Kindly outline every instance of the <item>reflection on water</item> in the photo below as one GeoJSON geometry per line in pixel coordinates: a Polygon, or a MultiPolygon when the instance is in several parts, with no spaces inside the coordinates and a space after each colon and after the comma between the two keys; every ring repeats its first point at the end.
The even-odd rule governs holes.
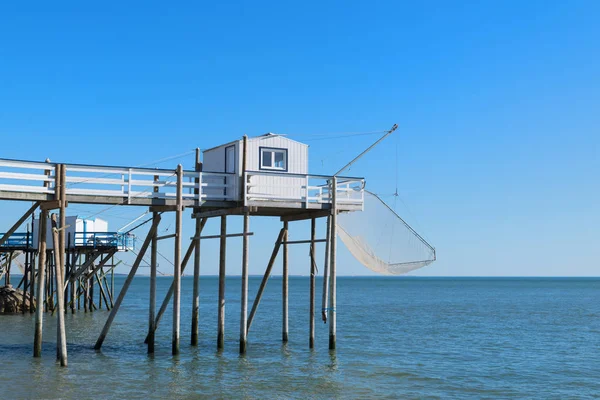
{"type": "MultiPolygon", "coordinates": [[[[171,315],[169,310],[157,332],[156,355],[148,355],[144,343],[147,324],[147,278],[135,280],[101,352],[92,349],[107,316],[106,312],[67,314],[69,368],[58,368],[55,358],[56,317],[46,316],[44,325],[43,359],[32,358],[33,320],[32,315],[0,316],[0,360],[3,364],[1,390],[12,398],[196,398],[200,397],[221,398],[344,398],[499,397],[584,397],[600,393],[597,377],[600,373],[600,318],[590,317],[600,315],[600,280],[531,280],[340,278],[338,286],[338,348],[336,352],[328,351],[328,325],[316,324],[316,349],[308,350],[308,278],[290,279],[290,343],[281,344],[281,288],[275,277],[267,288],[249,335],[248,353],[242,357],[238,352],[239,314],[239,279],[232,278],[227,284],[228,292],[225,350],[217,351],[216,342],[218,284],[215,278],[203,278],[201,282],[201,324],[200,345],[196,348],[189,346],[191,303],[191,281],[185,277],[182,300],[181,355],[171,357],[171,315]]],[[[170,283],[167,277],[159,280],[159,295],[164,295],[170,283]]],[[[250,282],[251,295],[256,292],[260,279],[254,277],[250,282]]]]}

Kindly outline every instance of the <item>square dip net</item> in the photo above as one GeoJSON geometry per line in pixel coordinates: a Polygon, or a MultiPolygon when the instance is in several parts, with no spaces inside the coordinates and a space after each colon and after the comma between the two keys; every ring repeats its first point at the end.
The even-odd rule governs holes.
{"type": "Polygon", "coordinates": [[[426,241],[378,196],[365,190],[364,195],[364,211],[358,212],[343,213],[338,216],[337,223],[339,237],[350,252],[359,262],[372,271],[386,275],[401,275],[426,266],[436,260],[436,253],[434,248],[426,241]]]}

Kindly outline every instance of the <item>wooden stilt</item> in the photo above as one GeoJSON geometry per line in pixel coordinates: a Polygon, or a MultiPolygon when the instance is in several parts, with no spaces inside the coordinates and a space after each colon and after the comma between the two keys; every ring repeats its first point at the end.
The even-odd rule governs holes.
{"type": "MultiPolygon", "coordinates": [[[[58,319],[58,329],[57,344],[59,347],[59,358],[61,366],[66,367],[67,365],[67,348],[66,341],[64,295],[64,280],[62,274],[63,270],[59,264],[61,261],[61,256],[59,252],[55,251],[54,254],[55,255],[56,271],[55,275],[56,277],[57,303],[58,311],[57,315],[58,319]]],[[[60,248],[59,237],[60,237],[57,225],[57,221],[56,214],[52,214],[52,218],[51,220],[53,231],[53,242],[55,250],[60,248]]]]}
{"type": "Polygon", "coordinates": [[[183,197],[183,169],[181,163],[177,169],[177,199],[176,222],[176,232],[174,258],[174,289],[173,312],[172,355],[178,355],[180,350],[180,312],[181,290],[181,252],[182,230],[183,197]]]}
{"type": "Polygon", "coordinates": [[[112,309],[101,333],[94,347],[95,350],[100,350],[113,322],[116,315],[120,307],[139,266],[150,244],[151,239],[155,236],[161,218],[159,214],[156,219],[154,219],[153,223],[141,249],[133,265],[132,266],[129,274],[125,281],[113,308],[112,309]]]}
{"type": "Polygon", "coordinates": [[[329,266],[330,254],[331,232],[331,214],[327,218],[326,239],[325,258],[324,262],[323,275],[323,283],[322,304],[322,308],[321,313],[323,322],[326,323],[327,321],[328,302],[329,282],[329,266]]]}
{"type": "Polygon", "coordinates": [[[248,308],[248,286],[249,242],[249,236],[246,234],[249,233],[249,214],[247,211],[244,215],[244,230],[242,256],[242,273],[241,296],[241,306],[240,329],[240,354],[245,354],[247,347],[247,320],[248,316],[247,312],[248,308]]]}
{"type": "Polygon", "coordinates": [[[88,301],[89,303],[88,308],[90,312],[93,312],[95,307],[94,300],[94,282],[92,278],[91,280],[87,274],[85,275],[88,289],[88,301]]]}
{"type": "Polygon", "coordinates": [[[199,328],[199,289],[200,267],[201,258],[200,247],[200,236],[207,219],[198,219],[197,217],[195,224],[195,236],[194,241],[195,241],[194,264],[193,287],[192,321],[191,334],[191,346],[198,346],[199,328]]]}
{"type": "Polygon", "coordinates": [[[106,295],[101,281],[99,278],[98,273],[94,273],[94,276],[98,286],[99,290],[99,296],[98,300],[100,309],[102,305],[102,301],[104,301],[107,310],[111,310],[110,309],[106,295]]]}
{"type": "MultiPolygon", "coordinates": [[[[27,296],[28,282],[30,267],[29,262],[30,264],[30,254],[28,250],[29,238],[30,233],[28,228],[26,236],[26,246],[27,250],[25,252],[25,262],[23,278],[23,285],[22,308],[22,314],[25,314],[25,307],[27,296]]],[[[32,303],[30,302],[30,308],[32,303]]]]}
{"type": "Polygon", "coordinates": [[[220,250],[219,273],[219,291],[218,314],[218,325],[217,346],[218,350],[224,348],[225,317],[225,290],[226,268],[226,239],[225,235],[227,234],[227,216],[221,216],[221,227],[220,250]]]}
{"type": "Polygon", "coordinates": [[[316,219],[312,217],[311,222],[311,234],[310,257],[310,295],[309,316],[310,320],[309,325],[309,347],[310,349],[314,348],[315,334],[315,295],[316,273],[315,247],[316,233],[316,219]]]}
{"type": "Polygon", "coordinates": [[[38,260],[37,303],[35,319],[34,353],[34,357],[41,357],[42,347],[42,338],[43,322],[45,290],[46,257],[47,239],[47,225],[48,211],[44,210],[40,212],[39,225],[39,255],[38,260]]]}
{"type": "MultiPolygon", "coordinates": [[[[156,231],[152,238],[151,245],[151,260],[150,288],[149,313],[148,342],[147,340],[148,348],[147,350],[149,354],[154,353],[155,343],[155,321],[156,299],[156,290],[157,268],[157,253],[158,243],[156,231]]],[[[153,220],[157,218],[158,214],[157,212],[153,212],[153,220]]]]}
{"type": "MultiPolygon", "coordinates": [[[[203,225],[202,222],[206,220],[204,219],[195,218],[195,238],[193,239],[195,242],[194,263],[193,282],[193,291],[191,327],[191,346],[198,346],[199,328],[199,290],[200,268],[201,259],[200,246],[200,237],[203,225]]],[[[200,149],[196,148],[196,156],[195,169],[198,173],[202,171],[202,164],[200,161],[200,149]]],[[[201,205],[200,188],[201,183],[199,178],[195,178],[195,182],[198,188],[194,189],[194,193],[198,198],[198,205],[201,205]]]]}
{"type": "Polygon", "coordinates": [[[247,331],[249,331],[265,288],[269,278],[278,253],[282,243],[285,232],[285,228],[281,228],[280,232],[274,247],[273,251],[262,280],[251,310],[247,325],[247,331]]]}
{"type": "Polygon", "coordinates": [[[335,350],[336,346],[336,301],[337,303],[336,294],[336,264],[337,242],[337,177],[334,176],[332,180],[332,187],[331,191],[332,195],[331,234],[331,241],[330,246],[331,250],[330,263],[330,291],[329,314],[329,350],[335,350]]]}
{"type": "MultiPolygon", "coordinates": [[[[156,330],[162,317],[165,312],[172,297],[174,292],[174,282],[172,282],[170,287],[157,314],[155,321],[154,328],[156,330]]],[[[195,248],[195,241],[192,241],[186,253],[182,262],[182,269],[181,267],[182,274],[185,270],[185,268],[195,248]]],[[[148,343],[148,338],[147,336],[144,343],[148,343]]]]}
{"type": "MultiPolygon", "coordinates": [[[[30,300],[30,310],[29,308],[30,313],[34,313],[37,309],[37,302],[34,306],[35,292],[36,285],[35,287],[36,274],[35,271],[36,260],[35,253],[32,253],[30,260],[30,288],[29,286],[30,294],[29,292],[30,300]]],[[[39,249],[39,243],[38,246],[39,249]]]]}
{"type": "Polygon", "coordinates": [[[284,221],[283,225],[283,229],[285,230],[284,236],[283,249],[283,260],[282,283],[282,340],[284,343],[288,343],[289,321],[288,312],[289,308],[288,285],[289,285],[288,270],[288,246],[287,242],[288,238],[288,222],[284,221]]]}

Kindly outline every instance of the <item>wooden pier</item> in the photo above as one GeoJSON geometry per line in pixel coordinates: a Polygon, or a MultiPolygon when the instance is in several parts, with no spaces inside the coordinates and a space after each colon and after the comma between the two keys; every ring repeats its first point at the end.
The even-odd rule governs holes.
{"type": "MultiPolygon", "coordinates": [[[[239,353],[246,353],[249,332],[278,253],[283,251],[282,324],[282,342],[288,341],[288,246],[296,244],[310,244],[310,298],[309,347],[314,348],[314,337],[317,258],[315,243],[325,242],[322,320],[329,322],[329,349],[336,348],[336,219],[339,212],[362,211],[364,198],[364,179],[334,176],[312,175],[293,171],[307,164],[307,156],[302,144],[271,134],[256,138],[247,138],[204,152],[204,164],[198,152],[194,170],[184,170],[180,164],[175,170],[68,164],[0,159],[0,200],[34,201],[33,205],[0,239],[0,262],[8,263],[8,270],[16,251],[25,253],[26,260],[23,289],[38,299],[35,315],[34,356],[41,356],[42,327],[45,312],[56,312],[60,316],[57,335],[57,357],[62,365],[67,365],[67,342],[63,313],[80,311],[82,299],[84,312],[92,312],[103,307],[110,312],[94,348],[100,350],[110,331],[111,325],[125,298],[129,287],[146,253],[150,252],[150,294],[147,342],[149,354],[155,350],[154,334],[169,303],[173,306],[172,355],[180,353],[181,295],[181,275],[193,258],[193,297],[190,344],[198,345],[200,257],[202,239],[219,238],[219,278],[218,323],[216,330],[216,348],[223,349],[225,333],[225,271],[227,238],[243,237],[242,266],[239,353]],[[101,240],[82,243],[66,234],[66,211],[72,203],[101,204],[148,208],[152,216],[152,225],[140,248],[123,286],[115,300],[114,285],[107,281],[116,266],[113,256],[121,249],[116,241],[101,240]],[[278,217],[282,224],[259,289],[248,314],[248,256],[251,240],[250,222],[253,217],[278,217]],[[156,305],[157,242],[169,239],[174,241],[174,259],[173,282],[158,311],[156,305]],[[311,220],[311,231],[306,240],[288,241],[290,222],[311,220]],[[157,235],[162,213],[175,212],[176,229],[175,234],[161,237],[157,235]],[[31,232],[23,239],[16,231],[39,210],[39,227],[34,247],[31,232]],[[184,208],[191,208],[196,233],[189,241],[182,237],[184,208]],[[209,218],[220,218],[220,235],[202,236],[203,228],[209,218]],[[238,233],[227,232],[228,216],[243,216],[243,231],[238,233]],[[325,238],[316,238],[316,220],[327,218],[327,234],[325,238]],[[52,236],[47,234],[46,224],[52,224],[52,236]],[[305,160],[294,160],[294,153],[305,160]]],[[[5,279],[11,279],[9,269],[5,279]]]]}

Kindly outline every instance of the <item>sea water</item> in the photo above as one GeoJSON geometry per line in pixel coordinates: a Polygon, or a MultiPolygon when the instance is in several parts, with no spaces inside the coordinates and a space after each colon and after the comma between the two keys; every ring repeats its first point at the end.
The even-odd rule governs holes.
{"type": "MultiPolygon", "coordinates": [[[[3,398],[93,399],[100,398],[316,398],[591,398],[600,396],[600,279],[522,278],[426,278],[338,277],[337,351],[328,351],[328,327],[320,319],[322,281],[317,281],[316,347],[309,350],[309,277],[291,277],[289,293],[289,343],[281,344],[282,310],[280,277],[271,277],[250,331],[247,355],[239,356],[239,335],[241,280],[235,277],[227,279],[225,350],[219,352],[216,347],[218,282],[215,276],[201,279],[200,342],[198,347],[190,347],[191,278],[183,277],[181,340],[181,355],[171,356],[172,307],[158,326],[155,355],[149,356],[143,343],[148,323],[149,278],[135,278],[101,351],[94,351],[93,346],[108,315],[104,310],[66,316],[69,367],[58,367],[55,356],[56,316],[45,315],[43,358],[33,359],[34,316],[30,315],[0,316],[0,393],[3,398]]],[[[159,277],[158,281],[159,305],[171,282],[170,277],[159,277]]],[[[250,277],[250,306],[260,282],[260,277],[250,277]]],[[[125,278],[117,276],[116,283],[119,288],[125,278]]]]}

